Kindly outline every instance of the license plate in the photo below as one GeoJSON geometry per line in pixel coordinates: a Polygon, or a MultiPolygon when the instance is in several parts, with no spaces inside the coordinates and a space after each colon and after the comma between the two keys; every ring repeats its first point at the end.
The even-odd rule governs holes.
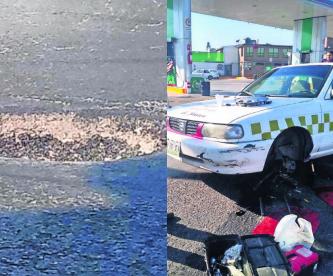
{"type": "Polygon", "coordinates": [[[180,153],[180,143],[179,141],[175,141],[170,139],[167,139],[167,153],[172,156],[177,157],[179,157],[180,153]]]}

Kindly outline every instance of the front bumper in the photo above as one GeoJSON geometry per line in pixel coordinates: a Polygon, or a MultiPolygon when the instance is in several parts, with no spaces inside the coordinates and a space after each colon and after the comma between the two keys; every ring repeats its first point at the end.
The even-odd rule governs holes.
{"type": "Polygon", "coordinates": [[[243,174],[259,172],[263,170],[268,153],[272,143],[271,140],[243,143],[225,143],[212,141],[190,137],[169,131],[168,134],[168,139],[180,143],[180,152],[179,157],[168,153],[169,156],[187,164],[214,172],[224,174],[243,174]]]}

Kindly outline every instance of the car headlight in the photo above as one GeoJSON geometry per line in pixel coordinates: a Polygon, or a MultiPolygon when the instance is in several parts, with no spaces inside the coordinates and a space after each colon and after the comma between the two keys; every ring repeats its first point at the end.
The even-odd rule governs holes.
{"type": "Polygon", "coordinates": [[[244,134],[242,126],[238,125],[231,125],[211,124],[204,124],[204,125],[201,131],[202,135],[205,137],[220,139],[238,139],[242,138],[244,134]]]}

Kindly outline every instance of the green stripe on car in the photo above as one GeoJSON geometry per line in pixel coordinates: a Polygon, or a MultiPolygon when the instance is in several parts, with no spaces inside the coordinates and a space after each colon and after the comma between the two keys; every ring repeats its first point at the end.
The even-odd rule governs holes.
{"type": "Polygon", "coordinates": [[[270,132],[264,132],[266,133],[262,133],[262,138],[263,140],[267,140],[272,139],[271,134],[270,132]]]}
{"type": "Polygon", "coordinates": [[[279,130],[279,125],[277,120],[271,120],[273,121],[269,121],[270,129],[271,131],[275,131],[279,130]]]}
{"type": "Polygon", "coordinates": [[[310,116],[312,117],[312,126],[314,124],[318,124],[318,115],[314,115],[310,116]]]}
{"type": "Polygon", "coordinates": [[[309,125],[306,127],[310,134],[312,135],[313,133],[313,129],[312,125],[309,125]]]}
{"type": "Polygon", "coordinates": [[[259,123],[253,123],[252,125],[251,123],[251,127],[252,133],[253,135],[258,134],[260,134],[262,132],[261,128],[261,124],[259,123]]]}
{"type": "Polygon", "coordinates": [[[286,118],[285,121],[288,127],[292,127],[295,126],[293,121],[292,118],[286,118]]]}
{"type": "Polygon", "coordinates": [[[292,127],[296,126],[300,126],[308,130],[311,135],[313,135],[315,130],[316,133],[325,133],[325,124],[327,125],[326,130],[327,132],[327,126],[329,129],[329,131],[333,131],[333,122],[330,121],[330,113],[324,113],[323,119],[324,123],[319,123],[320,116],[317,114],[296,117],[296,120],[290,117],[282,119],[276,120],[272,120],[268,121],[268,124],[262,124],[258,122],[251,124],[252,135],[260,134],[262,139],[262,140],[266,140],[274,138],[283,130],[292,127]],[[283,121],[283,119],[287,126],[286,128],[283,121]],[[319,126],[316,128],[314,128],[315,125],[319,126]],[[311,117],[311,122],[310,120],[311,117]]]}
{"type": "Polygon", "coordinates": [[[302,126],[306,126],[306,121],[305,116],[301,116],[299,117],[299,121],[301,125],[302,126]]]}
{"type": "Polygon", "coordinates": [[[329,123],[330,121],[330,114],[329,113],[325,113],[324,116],[324,123],[329,123]]]}

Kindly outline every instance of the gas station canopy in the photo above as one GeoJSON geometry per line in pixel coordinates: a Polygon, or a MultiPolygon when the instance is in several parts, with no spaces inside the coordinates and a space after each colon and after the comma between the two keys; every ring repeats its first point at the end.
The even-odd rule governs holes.
{"type": "Polygon", "coordinates": [[[224,0],[192,0],[192,11],[198,13],[252,23],[286,29],[293,30],[294,26],[294,21],[297,20],[316,17],[327,16],[327,34],[329,37],[333,37],[333,0],[286,0],[224,0]]]}

